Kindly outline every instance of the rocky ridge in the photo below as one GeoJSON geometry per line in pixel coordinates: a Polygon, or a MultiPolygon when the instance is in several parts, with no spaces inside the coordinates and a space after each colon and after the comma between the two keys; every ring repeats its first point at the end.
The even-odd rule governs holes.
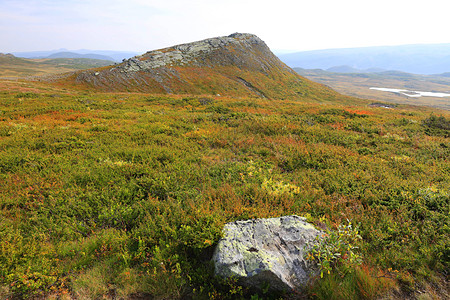
{"type": "Polygon", "coordinates": [[[142,55],[125,60],[123,65],[117,67],[117,69],[123,72],[135,72],[158,68],[170,65],[179,65],[181,66],[193,63],[197,65],[203,65],[201,59],[215,51],[221,50],[229,46],[237,48],[251,50],[253,47],[258,46],[268,49],[267,45],[259,38],[255,35],[246,33],[235,33],[228,36],[212,38],[190,43],[183,44],[159,50],[150,51],[142,55]]]}
{"type": "Polygon", "coordinates": [[[312,82],[302,77],[278,59],[261,39],[255,35],[246,33],[235,33],[228,36],[212,38],[190,43],[182,44],[162,49],[151,51],[124,61],[116,65],[70,73],[48,79],[84,89],[93,89],[106,92],[139,92],[168,94],[213,95],[267,98],[291,98],[309,94],[322,94],[326,97],[336,97],[336,93],[325,87],[312,82]]]}

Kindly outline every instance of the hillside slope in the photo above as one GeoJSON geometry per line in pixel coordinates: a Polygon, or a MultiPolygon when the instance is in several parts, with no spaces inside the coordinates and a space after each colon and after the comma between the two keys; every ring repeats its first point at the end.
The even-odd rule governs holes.
{"type": "Polygon", "coordinates": [[[0,53],[0,77],[15,77],[38,76],[49,74],[54,74],[98,67],[102,67],[112,64],[114,62],[105,60],[85,58],[65,58],[43,59],[29,59],[17,57],[12,54],[4,54],[0,53]]]}
{"type": "Polygon", "coordinates": [[[82,71],[65,75],[57,80],[70,85],[110,92],[118,92],[123,91],[178,94],[200,94],[238,96],[253,96],[265,98],[279,98],[304,96],[323,99],[336,97],[338,94],[322,85],[310,81],[300,76],[276,57],[262,40],[255,35],[237,33],[224,37],[218,37],[148,52],[142,55],[131,58],[118,65],[86,71],[82,71]]]}

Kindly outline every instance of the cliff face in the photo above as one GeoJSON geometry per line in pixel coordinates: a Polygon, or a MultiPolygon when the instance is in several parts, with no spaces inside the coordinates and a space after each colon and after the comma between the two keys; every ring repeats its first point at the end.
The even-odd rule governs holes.
{"type": "MultiPolygon", "coordinates": [[[[142,55],[125,60],[121,64],[97,69],[82,71],[66,76],[64,81],[74,84],[103,91],[116,91],[186,94],[216,94],[233,96],[274,97],[288,97],[302,95],[314,84],[303,78],[279,60],[262,40],[253,34],[237,33],[228,36],[212,38],[148,52],[142,55]]],[[[328,94],[335,93],[322,86],[316,86],[328,94]]]]}

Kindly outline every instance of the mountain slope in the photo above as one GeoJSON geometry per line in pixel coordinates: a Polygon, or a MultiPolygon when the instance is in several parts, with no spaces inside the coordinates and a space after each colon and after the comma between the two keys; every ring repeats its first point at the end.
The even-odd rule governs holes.
{"type": "Polygon", "coordinates": [[[4,54],[0,53],[0,77],[17,77],[36,76],[60,73],[105,66],[112,64],[114,62],[104,60],[84,58],[66,58],[44,59],[29,59],[16,57],[11,54],[4,54]]]}
{"type": "Polygon", "coordinates": [[[158,93],[189,94],[215,94],[234,96],[251,96],[271,98],[296,97],[302,96],[325,99],[329,97],[336,97],[338,94],[322,85],[310,81],[300,76],[277,58],[270,50],[264,42],[255,35],[236,33],[229,36],[213,38],[191,43],[179,45],[146,53],[129,59],[118,65],[64,75],[57,80],[70,85],[110,92],[124,91],[158,93]]]}

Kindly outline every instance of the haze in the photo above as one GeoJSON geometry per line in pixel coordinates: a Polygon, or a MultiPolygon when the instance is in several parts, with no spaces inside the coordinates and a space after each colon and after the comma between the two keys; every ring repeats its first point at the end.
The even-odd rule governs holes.
{"type": "Polygon", "coordinates": [[[449,43],[450,41],[444,29],[448,27],[449,2],[443,0],[415,1],[390,1],[386,0],[370,1],[346,0],[339,1],[331,0],[304,1],[292,0],[269,1],[241,0],[193,0],[189,1],[175,0],[99,0],[95,1],[55,0],[0,0],[0,52],[10,52],[57,49],[61,48],[74,49],[96,49],[145,51],[206,38],[225,35],[235,32],[247,32],[256,34],[273,49],[280,52],[284,50],[299,51],[317,49],[425,43],[449,43]]]}

